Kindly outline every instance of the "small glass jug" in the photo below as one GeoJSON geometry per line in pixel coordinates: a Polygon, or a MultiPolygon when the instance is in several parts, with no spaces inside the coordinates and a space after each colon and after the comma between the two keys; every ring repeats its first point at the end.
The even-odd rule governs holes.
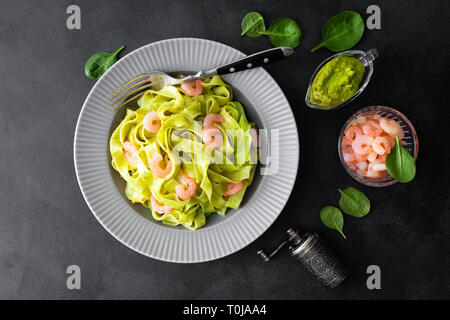
{"type": "Polygon", "coordinates": [[[350,50],[342,52],[336,54],[331,56],[323,61],[317,68],[311,77],[310,81],[306,95],[305,100],[306,105],[311,108],[325,110],[331,110],[339,108],[347,104],[352,101],[361,94],[368,84],[371,78],[373,71],[373,62],[378,56],[377,50],[373,48],[365,52],[358,50],[350,50]],[[310,98],[311,97],[310,92],[313,82],[316,77],[318,73],[324,65],[333,59],[340,56],[349,56],[357,59],[363,63],[364,67],[364,74],[359,86],[359,89],[349,98],[343,102],[339,104],[334,106],[328,107],[321,106],[313,103],[310,98]]]}

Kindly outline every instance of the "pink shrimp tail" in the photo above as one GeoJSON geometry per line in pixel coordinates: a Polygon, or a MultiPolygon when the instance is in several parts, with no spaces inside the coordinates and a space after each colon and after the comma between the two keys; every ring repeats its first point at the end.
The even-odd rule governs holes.
{"type": "Polygon", "coordinates": [[[161,167],[161,162],[163,161],[163,157],[157,152],[155,152],[152,156],[150,162],[150,169],[153,174],[158,177],[161,178],[165,177],[170,174],[170,173],[172,169],[172,162],[173,161],[169,160],[164,168],[161,167]]]}
{"type": "Polygon", "coordinates": [[[127,161],[132,165],[136,165],[138,161],[139,157],[138,151],[135,145],[132,143],[128,141],[125,141],[122,145],[124,152],[124,156],[127,161]]]}
{"type": "Polygon", "coordinates": [[[155,198],[152,193],[151,198],[151,205],[153,210],[160,214],[164,214],[169,213],[174,209],[166,205],[162,205],[157,202],[156,198],[155,198]]]}
{"type": "Polygon", "coordinates": [[[202,82],[199,78],[198,80],[187,82],[182,83],[181,86],[182,89],[187,95],[192,96],[198,96],[202,94],[203,92],[203,87],[202,82]]]}
{"type": "Polygon", "coordinates": [[[160,120],[156,111],[149,111],[144,117],[143,121],[143,125],[145,130],[152,133],[156,133],[160,128],[161,126],[161,120],[160,120]]]}
{"type": "Polygon", "coordinates": [[[203,126],[205,127],[209,127],[214,125],[214,123],[221,123],[225,122],[225,118],[221,115],[220,114],[210,113],[205,118],[203,122],[203,126]]]}
{"type": "Polygon", "coordinates": [[[250,134],[252,139],[251,144],[254,148],[256,148],[260,147],[260,141],[258,133],[258,130],[255,128],[251,128],[250,130],[250,134]]]}
{"type": "Polygon", "coordinates": [[[357,126],[351,126],[346,129],[344,136],[352,140],[356,139],[355,138],[360,136],[364,134],[363,133],[361,129],[357,126]]]}
{"type": "Polygon", "coordinates": [[[218,128],[214,126],[209,126],[211,127],[204,127],[202,131],[202,139],[205,144],[212,148],[216,148],[220,147],[223,143],[223,137],[222,132],[218,128]]]}
{"type": "Polygon", "coordinates": [[[232,183],[232,182],[227,183],[226,188],[226,192],[225,190],[224,196],[230,196],[238,192],[243,188],[243,184],[241,180],[240,182],[236,183],[232,183]]]}
{"type": "Polygon", "coordinates": [[[182,200],[186,200],[191,198],[195,195],[197,188],[197,184],[194,179],[187,175],[188,174],[180,173],[180,176],[183,181],[187,184],[187,187],[186,187],[182,185],[181,184],[176,186],[175,189],[177,196],[182,200]]]}

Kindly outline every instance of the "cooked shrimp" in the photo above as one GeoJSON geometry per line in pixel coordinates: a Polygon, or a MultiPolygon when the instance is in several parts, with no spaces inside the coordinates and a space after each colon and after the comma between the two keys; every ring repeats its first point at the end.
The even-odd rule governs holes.
{"type": "Polygon", "coordinates": [[[130,153],[138,153],[138,151],[136,147],[132,142],[126,141],[124,142],[123,142],[122,146],[125,152],[126,151],[130,153]]]}
{"type": "Polygon", "coordinates": [[[371,147],[373,140],[374,139],[370,136],[366,135],[361,135],[363,136],[356,137],[352,144],[352,147],[355,152],[361,154],[367,154],[371,152],[372,151],[372,147],[371,147]]]}
{"type": "Polygon", "coordinates": [[[400,125],[394,120],[382,117],[379,121],[380,126],[387,134],[395,136],[395,135],[399,136],[399,139],[402,139],[404,136],[404,132],[400,125]]]}
{"type": "Polygon", "coordinates": [[[366,122],[366,117],[364,116],[360,116],[362,115],[358,116],[354,119],[354,122],[358,124],[362,124],[366,122]]]}
{"type": "Polygon", "coordinates": [[[161,167],[161,163],[163,160],[163,158],[160,153],[156,152],[154,152],[150,160],[150,169],[152,173],[156,176],[160,178],[166,177],[171,172],[172,168],[172,162],[173,161],[169,160],[164,168],[161,167]]]}
{"type": "Polygon", "coordinates": [[[351,146],[343,146],[342,149],[342,154],[348,154],[346,153],[354,154],[354,152],[351,146]]]}
{"type": "Polygon", "coordinates": [[[204,127],[202,131],[202,139],[205,144],[212,148],[216,148],[220,147],[223,143],[223,137],[222,132],[218,128],[214,126],[209,126],[211,127],[204,127]]]}
{"type": "Polygon", "coordinates": [[[169,213],[174,209],[166,205],[162,205],[157,202],[156,198],[152,195],[151,196],[151,206],[154,211],[160,214],[164,214],[169,213]]]}
{"type": "Polygon", "coordinates": [[[390,149],[392,149],[395,145],[395,137],[392,136],[386,133],[384,133],[380,136],[385,138],[389,141],[390,145],[390,149]]]}
{"type": "Polygon", "coordinates": [[[181,86],[182,89],[187,95],[192,96],[197,96],[201,95],[203,91],[203,87],[202,82],[200,79],[192,81],[182,83],[181,86]]]}
{"type": "Polygon", "coordinates": [[[214,126],[214,123],[221,123],[225,122],[225,118],[222,115],[214,113],[209,113],[205,118],[203,122],[203,126],[206,127],[214,126]]]}
{"type": "Polygon", "coordinates": [[[367,171],[366,175],[365,175],[366,177],[375,178],[380,178],[381,176],[381,175],[380,171],[376,171],[369,168],[367,171]]]}
{"type": "Polygon", "coordinates": [[[134,166],[135,165],[136,165],[138,161],[137,158],[137,157],[130,153],[126,151],[124,151],[124,156],[128,163],[134,166]]]}
{"type": "Polygon", "coordinates": [[[377,155],[377,157],[373,163],[380,164],[384,164],[386,160],[387,153],[383,155],[377,155]]]}
{"type": "Polygon", "coordinates": [[[225,190],[224,196],[229,196],[234,194],[240,191],[243,187],[243,185],[242,181],[241,181],[237,183],[233,183],[231,182],[227,183],[226,188],[226,192],[225,190]]]}
{"type": "Polygon", "coordinates": [[[356,161],[360,162],[368,160],[367,159],[368,154],[363,154],[355,153],[355,157],[356,161]]]}
{"type": "Polygon", "coordinates": [[[391,148],[390,147],[390,143],[385,137],[379,136],[373,140],[372,145],[371,145],[373,150],[378,154],[380,155],[384,155],[385,153],[389,153],[391,148]]]}
{"type": "Polygon", "coordinates": [[[260,143],[257,129],[255,128],[251,128],[250,130],[250,134],[252,139],[251,143],[254,148],[256,148],[260,147],[260,143]]]}
{"type": "Polygon", "coordinates": [[[197,189],[197,185],[196,181],[186,174],[180,172],[180,176],[183,181],[187,184],[187,187],[184,186],[180,184],[176,186],[175,190],[177,195],[179,199],[184,200],[186,200],[192,198],[195,194],[197,189]]]}
{"type": "Polygon", "coordinates": [[[378,171],[382,171],[387,170],[386,165],[383,163],[371,163],[369,167],[371,170],[378,171]]]}
{"type": "Polygon", "coordinates": [[[350,126],[352,127],[347,128],[344,135],[349,138],[353,140],[357,137],[358,137],[364,134],[363,133],[361,129],[359,127],[355,126],[350,126]]]}
{"type": "Polygon", "coordinates": [[[357,165],[356,167],[357,162],[356,159],[355,161],[347,162],[346,161],[347,166],[353,170],[357,170],[357,165]]]}
{"type": "Polygon", "coordinates": [[[351,146],[353,141],[352,139],[346,136],[344,136],[343,138],[342,136],[342,140],[341,143],[342,147],[351,146]]]}
{"type": "Polygon", "coordinates": [[[356,160],[355,155],[354,153],[343,153],[343,158],[346,163],[352,162],[356,160]]]}
{"type": "Polygon", "coordinates": [[[373,120],[369,120],[364,124],[362,126],[362,130],[364,134],[369,136],[374,137],[379,136],[383,131],[383,130],[377,121],[373,120]]]}
{"type": "Polygon", "coordinates": [[[124,156],[128,162],[132,165],[136,165],[137,162],[139,158],[138,150],[134,144],[128,141],[125,141],[122,145],[122,146],[124,150],[124,156]]]}
{"type": "Polygon", "coordinates": [[[367,157],[367,160],[372,163],[373,162],[375,162],[376,158],[377,160],[378,154],[375,152],[370,152],[367,157]]]}
{"type": "Polygon", "coordinates": [[[366,171],[368,167],[368,166],[367,162],[363,161],[359,162],[355,165],[357,166],[359,170],[364,171],[366,171]]]}
{"type": "Polygon", "coordinates": [[[161,121],[158,116],[157,112],[153,110],[153,111],[148,112],[144,117],[143,121],[143,125],[145,130],[152,133],[156,133],[160,128],[161,126],[161,121]]]}

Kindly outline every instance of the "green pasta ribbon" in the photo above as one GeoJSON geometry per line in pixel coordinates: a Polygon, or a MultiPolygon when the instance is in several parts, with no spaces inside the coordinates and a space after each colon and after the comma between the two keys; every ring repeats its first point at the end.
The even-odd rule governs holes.
{"type": "Polygon", "coordinates": [[[138,99],[138,108],[128,108],[124,118],[114,131],[110,139],[110,150],[112,158],[112,166],[127,183],[125,193],[128,199],[134,203],[140,203],[151,210],[154,219],[170,225],[180,225],[193,230],[200,228],[206,224],[206,217],[214,212],[224,216],[228,207],[237,209],[241,203],[247,187],[252,183],[259,151],[252,146],[252,138],[250,131],[255,123],[248,122],[243,107],[239,102],[233,101],[233,91],[218,75],[202,80],[203,88],[203,95],[192,97],[184,94],[180,86],[167,86],[158,91],[148,90],[138,99]],[[213,149],[202,142],[202,122],[209,113],[216,113],[224,116],[225,122],[213,124],[222,132],[225,141],[219,148],[213,149]],[[153,175],[149,167],[151,157],[156,152],[166,156],[172,161],[172,170],[168,176],[161,178],[153,175]],[[197,193],[189,200],[179,200],[174,189],[182,182],[179,175],[182,171],[197,182],[197,193]],[[161,122],[161,126],[157,133],[149,133],[144,129],[143,118],[149,111],[156,111],[161,122]],[[133,143],[138,150],[139,158],[135,164],[130,164],[125,157],[123,147],[125,140],[133,143]],[[152,195],[162,205],[167,205],[173,209],[170,213],[160,214],[153,210],[150,201],[152,195]],[[228,197],[224,196],[228,182],[236,183],[242,181],[243,189],[228,197]]]}

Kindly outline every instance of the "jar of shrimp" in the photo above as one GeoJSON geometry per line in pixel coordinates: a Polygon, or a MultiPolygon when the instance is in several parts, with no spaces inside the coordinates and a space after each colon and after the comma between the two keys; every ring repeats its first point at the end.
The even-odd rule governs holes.
{"type": "Polygon", "coordinates": [[[360,110],[350,117],[345,123],[341,131],[338,143],[338,149],[340,160],[345,169],[354,179],[363,184],[370,186],[382,187],[394,184],[397,181],[388,174],[385,163],[386,157],[395,145],[395,137],[397,135],[403,147],[409,151],[416,161],[418,150],[418,141],[416,132],[410,121],[401,113],[393,108],[382,106],[370,106],[360,110]]]}

